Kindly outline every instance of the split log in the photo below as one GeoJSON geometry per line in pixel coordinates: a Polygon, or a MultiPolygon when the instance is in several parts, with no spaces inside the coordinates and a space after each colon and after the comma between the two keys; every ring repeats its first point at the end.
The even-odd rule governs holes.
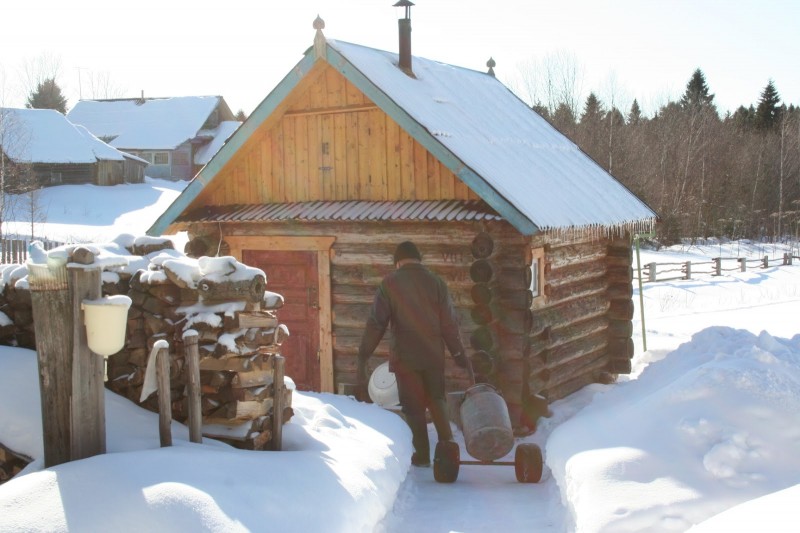
{"type": "Polygon", "coordinates": [[[584,358],[588,354],[601,353],[605,355],[605,349],[607,344],[607,340],[603,334],[596,334],[557,346],[547,349],[539,355],[539,358],[549,369],[562,368],[568,363],[584,358]]]}
{"type": "Polygon", "coordinates": [[[278,320],[274,313],[270,312],[244,312],[240,311],[235,313],[234,317],[224,316],[224,328],[227,330],[255,328],[275,328],[278,324],[278,320]]]}
{"type": "Polygon", "coordinates": [[[578,299],[582,299],[588,296],[605,292],[607,288],[607,284],[606,279],[602,278],[592,278],[582,281],[555,286],[548,283],[544,288],[544,292],[548,299],[551,303],[560,302],[578,299]]]}
{"type": "Polygon", "coordinates": [[[249,371],[253,365],[251,359],[247,357],[243,357],[237,354],[230,354],[230,356],[218,358],[214,357],[202,357],[199,364],[200,370],[223,371],[239,372],[242,371],[249,371]]]}
{"type": "Polygon", "coordinates": [[[241,280],[231,280],[217,281],[207,278],[202,278],[197,285],[198,291],[205,301],[224,301],[242,299],[251,302],[261,302],[264,296],[266,281],[264,277],[260,275],[256,275],[249,279],[241,280]]]}

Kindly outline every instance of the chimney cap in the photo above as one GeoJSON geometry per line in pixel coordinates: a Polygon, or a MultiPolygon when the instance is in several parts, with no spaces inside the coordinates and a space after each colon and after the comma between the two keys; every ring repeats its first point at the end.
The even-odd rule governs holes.
{"type": "Polygon", "coordinates": [[[404,16],[406,19],[410,19],[410,8],[415,5],[409,0],[398,0],[392,7],[401,7],[405,8],[404,11],[404,16]]]}

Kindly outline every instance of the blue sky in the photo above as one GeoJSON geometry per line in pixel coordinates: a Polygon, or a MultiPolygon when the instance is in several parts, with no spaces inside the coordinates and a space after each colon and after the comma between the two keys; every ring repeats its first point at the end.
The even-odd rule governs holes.
{"type": "MultiPolygon", "coordinates": [[[[681,94],[695,67],[702,68],[721,111],[756,102],[767,81],[772,78],[785,102],[800,104],[800,32],[800,2],[793,0],[493,0],[417,0],[412,11],[413,54],[482,71],[489,56],[495,58],[498,78],[518,87],[523,73],[555,56],[566,57],[578,70],[581,101],[592,89],[607,103],[612,93],[619,106],[626,109],[636,97],[647,114],[681,94]]],[[[121,96],[223,95],[233,110],[251,112],[290,69],[313,42],[312,22],[318,13],[326,22],[325,36],[392,51],[397,50],[397,15],[393,0],[297,0],[273,3],[244,0],[177,2],[140,0],[132,4],[92,0],[73,2],[42,0],[35,2],[4,2],[0,12],[4,20],[14,20],[0,35],[0,104],[13,107],[24,105],[26,93],[20,80],[20,70],[46,55],[60,64],[59,82],[72,105],[80,97],[104,96],[91,93],[90,79],[105,77],[121,96]]]]}

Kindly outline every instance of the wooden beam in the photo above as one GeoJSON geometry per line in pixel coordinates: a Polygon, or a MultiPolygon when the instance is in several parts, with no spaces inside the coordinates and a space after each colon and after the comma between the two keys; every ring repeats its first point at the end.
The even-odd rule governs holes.
{"type": "Polygon", "coordinates": [[[305,110],[293,110],[285,112],[285,116],[306,116],[327,115],[363,111],[377,110],[378,106],[374,104],[362,104],[358,105],[352,105],[335,108],[317,108],[305,110]]]}

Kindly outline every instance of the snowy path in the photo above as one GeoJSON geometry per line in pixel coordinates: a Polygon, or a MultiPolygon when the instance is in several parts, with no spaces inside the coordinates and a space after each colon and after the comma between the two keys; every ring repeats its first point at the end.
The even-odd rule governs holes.
{"type": "MultiPolygon", "coordinates": [[[[382,523],[378,531],[384,533],[403,533],[410,531],[422,533],[477,532],[496,531],[501,524],[504,531],[534,531],[542,533],[562,533],[565,513],[555,481],[546,467],[541,483],[535,484],[525,484],[517,482],[513,466],[461,465],[456,483],[449,484],[436,483],[433,476],[433,469],[412,467],[397,496],[393,510],[382,523]]],[[[462,459],[468,459],[460,432],[454,428],[454,436],[461,446],[462,459]]],[[[435,432],[429,424],[431,443],[437,442],[435,432]]],[[[513,451],[502,460],[513,461],[513,451]]]]}

